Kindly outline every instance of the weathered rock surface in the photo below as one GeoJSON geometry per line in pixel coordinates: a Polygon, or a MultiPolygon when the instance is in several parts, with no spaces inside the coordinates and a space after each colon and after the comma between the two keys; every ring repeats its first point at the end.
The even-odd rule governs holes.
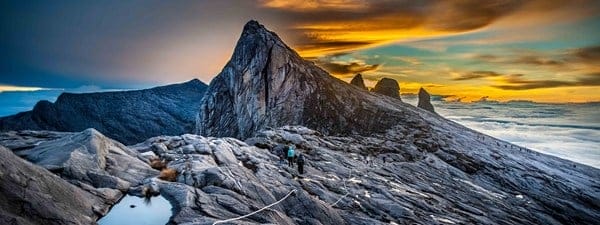
{"type": "Polygon", "coordinates": [[[396,80],[388,78],[382,78],[382,79],[378,81],[372,91],[373,92],[381,94],[387,96],[400,99],[400,89],[399,85],[396,80]]]}
{"type": "Polygon", "coordinates": [[[269,31],[255,21],[250,21],[245,26],[232,57],[220,74],[213,79],[205,95],[200,108],[197,126],[197,133],[207,136],[247,138],[259,130],[269,127],[278,127],[286,125],[303,125],[327,134],[370,134],[376,132],[383,132],[401,121],[408,127],[428,126],[416,115],[407,115],[406,108],[399,100],[391,98],[383,98],[379,95],[361,90],[333,77],[313,63],[305,60],[283,43],[277,35],[269,31]]]}
{"type": "Polygon", "coordinates": [[[173,159],[168,166],[180,172],[176,183],[155,180],[147,181],[159,187],[161,193],[173,202],[177,209],[171,221],[178,224],[211,224],[216,221],[233,218],[251,213],[281,199],[293,189],[297,192],[269,209],[235,222],[237,224],[391,224],[523,224],[592,224],[600,219],[600,170],[521,148],[480,134],[453,123],[428,115],[439,128],[432,131],[438,135],[453,137],[442,141],[414,135],[397,126],[384,134],[340,137],[323,135],[319,132],[303,127],[290,126],[259,132],[245,143],[233,138],[209,138],[193,135],[157,137],[131,147],[141,152],[152,151],[163,158],[173,159]],[[306,157],[305,175],[300,176],[296,170],[279,161],[279,153],[254,146],[277,146],[288,142],[294,143],[299,153],[306,157]],[[368,154],[375,160],[371,166],[364,159],[368,154]],[[440,149],[433,151],[427,145],[440,145],[440,149]]]}
{"type": "Polygon", "coordinates": [[[418,95],[418,102],[417,107],[424,109],[433,113],[435,113],[435,111],[433,106],[431,103],[431,99],[430,95],[425,89],[421,87],[419,90],[418,95]]]}
{"type": "MultiPolygon", "coordinates": [[[[139,153],[133,151],[121,144],[106,137],[94,129],[88,129],[79,133],[66,133],[60,138],[41,142],[33,148],[25,149],[21,146],[17,146],[15,153],[31,162],[58,174],[66,179],[75,182],[82,182],[97,188],[104,188],[117,189],[122,191],[126,191],[132,186],[138,185],[144,178],[157,175],[158,172],[150,167],[147,163],[138,158],[139,153]]],[[[4,140],[5,143],[10,141],[4,140]]]]}
{"type": "Polygon", "coordinates": [[[359,73],[354,76],[350,83],[351,84],[360,88],[364,90],[368,90],[368,89],[365,85],[364,81],[361,74],[359,73]]]}
{"type": "Polygon", "coordinates": [[[199,105],[207,85],[198,80],[193,80],[185,83],[164,86],[144,90],[109,92],[78,94],[64,93],[59,96],[55,103],[44,101],[38,102],[32,111],[23,112],[12,116],[0,118],[0,131],[23,130],[48,130],[74,132],[82,131],[88,128],[94,128],[114,139],[126,144],[132,144],[140,142],[152,137],[164,134],[171,135],[177,135],[193,132],[199,105]]]}
{"type": "Polygon", "coordinates": [[[16,156],[9,150],[1,146],[0,148],[0,224],[30,225],[37,224],[47,224],[51,225],[68,224],[94,224],[99,215],[105,213],[113,202],[107,202],[102,198],[87,192],[75,186],[46,170],[30,163],[16,156]]]}
{"type": "Polygon", "coordinates": [[[20,131],[0,132],[0,145],[4,146],[9,149],[16,151],[34,148],[43,142],[51,140],[59,139],[70,134],[66,132],[46,131],[42,130],[38,131],[26,130],[20,131]]]}

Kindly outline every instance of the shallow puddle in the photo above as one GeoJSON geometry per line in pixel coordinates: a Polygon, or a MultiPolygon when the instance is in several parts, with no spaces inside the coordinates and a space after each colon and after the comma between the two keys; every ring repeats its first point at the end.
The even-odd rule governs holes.
{"type": "Polygon", "coordinates": [[[131,224],[148,225],[165,225],[168,221],[172,214],[172,206],[166,199],[159,195],[159,196],[148,198],[143,198],[126,194],[118,203],[113,206],[107,214],[98,221],[98,224],[103,225],[127,225],[131,224]]]}

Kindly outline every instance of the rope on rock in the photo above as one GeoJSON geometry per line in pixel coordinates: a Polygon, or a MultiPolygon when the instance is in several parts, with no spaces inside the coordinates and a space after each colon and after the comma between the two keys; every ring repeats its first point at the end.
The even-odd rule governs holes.
{"type": "Polygon", "coordinates": [[[336,205],[338,203],[344,198],[350,194],[346,185],[346,181],[349,180],[353,179],[355,177],[352,177],[352,170],[350,170],[349,177],[350,177],[349,179],[345,179],[343,183],[344,189],[346,192],[346,194],[345,194],[338,199],[337,201],[330,205],[330,207],[332,207],[336,205]]]}
{"type": "Polygon", "coordinates": [[[296,192],[296,189],[293,189],[285,196],[281,199],[277,201],[258,210],[248,214],[238,217],[225,220],[221,220],[215,221],[212,225],[220,224],[221,223],[225,223],[229,222],[246,218],[260,212],[273,206],[280,203],[287,198],[293,193],[296,192]]]}

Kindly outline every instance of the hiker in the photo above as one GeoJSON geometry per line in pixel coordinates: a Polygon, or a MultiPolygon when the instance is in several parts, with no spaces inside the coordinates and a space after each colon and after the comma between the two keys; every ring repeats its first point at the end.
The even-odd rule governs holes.
{"type": "Polygon", "coordinates": [[[304,164],[305,160],[303,155],[302,154],[298,154],[297,162],[298,166],[298,170],[299,174],[303,174],[304,172],[304,164]]]}
{"type": "Polygon", "coordinates": [[[274,154],[276,154],[279,158],[279,164],[283,164],[287,155],[286,146],[281,144],[277,144],[274,148],[274,154]]]}
{"type": "Polygon", "coordinates": [[[291,143],[288,147],[287,154],[288,162],[288,166],[293,167],[295,154],[294,146],[291,143]]]}

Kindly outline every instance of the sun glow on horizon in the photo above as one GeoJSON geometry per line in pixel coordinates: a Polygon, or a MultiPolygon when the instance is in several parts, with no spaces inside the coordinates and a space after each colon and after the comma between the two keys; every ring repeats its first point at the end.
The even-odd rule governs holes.
{"type": "Polygon", "coordinates": [[[0,94],[1,92],[16,91],[26,92],[29,91],[33,91],[48,90],[48,88],[36,87],[17,86],[9,85],[0,85],[0,94]]]}

